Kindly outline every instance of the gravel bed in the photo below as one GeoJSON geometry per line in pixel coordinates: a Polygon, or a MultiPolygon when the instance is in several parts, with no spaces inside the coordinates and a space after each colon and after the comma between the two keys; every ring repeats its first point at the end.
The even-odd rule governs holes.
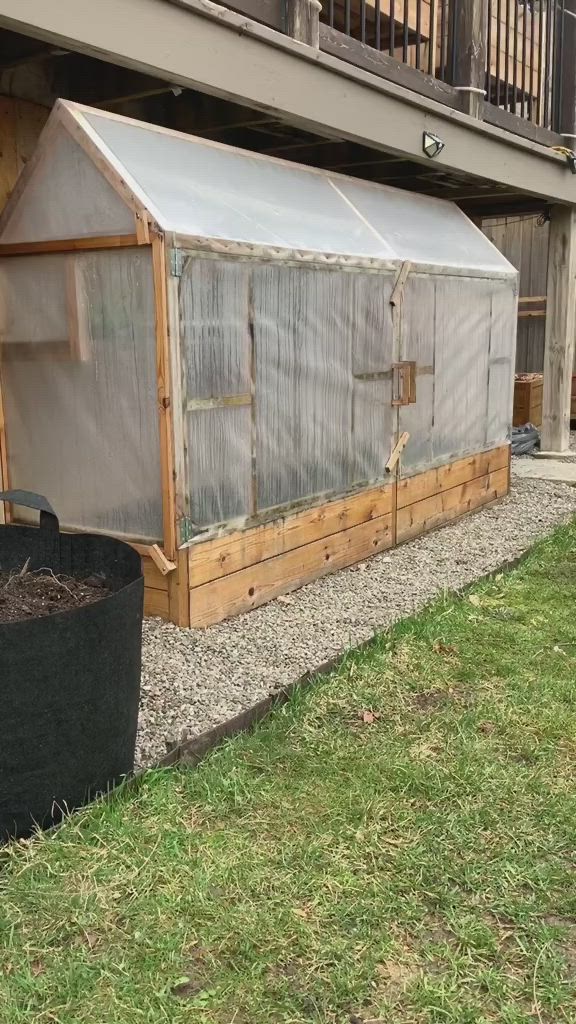
{"type": "Polygon", "coordinates": [[[150,765],[166,752],[166,739],[179,739],[183,730],[191,737],[234,715],[348,647],[360,644],[380,629],[420,608],[444,588],[457,589],[513,558],[554,527],[576,515],[576,488],[561,484],[530,480],[516,480],[511,495],[496,505],[350,569],[341,570],[254,611],[202,631],[182,629],[158,619],[145,619],[144,630],[142,694],[137,759],[140,766],[150,765]]]}

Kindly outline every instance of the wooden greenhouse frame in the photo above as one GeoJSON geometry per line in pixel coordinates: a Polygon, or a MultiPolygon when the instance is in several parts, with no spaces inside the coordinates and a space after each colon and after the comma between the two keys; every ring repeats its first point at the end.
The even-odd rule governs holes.
{"type": "MultiPolygon", "coordinates": [[[[233,521],[190,537],[184,408],[188,408],[180,363],[178,281],[172,261],[178,246],[194,245],[197,239],[163,230],[141,188],[111,151],[103,155],[102,144],[83,114],[91,108],[59,101],[0,221],[0,237],[37,167],[63,126],[133,213],[134,229],[131,233],[0,244],[0,258],[146,248],[151,251],[155,318],[157,404],[159,424],[163,535],[161,543],[147,544],[125,537],[142,554],[145,579],[145,612],[184,626],[202,627],[257,606],[322,575],[364,559],[504,496],[509,490],[509,445],[506,439],[471,452],[466,451],[407,477],[401,473],[403,448],[410,443],[410,430],[403,429],[404,407],[416,401],[416,389],[434,370],[415,357],[398,359],[386,371],[356,375],[359,380],[372,381],[385,378],[389,382],[394,428],[382,479],[335,494],[321,494],[286,507],[253,514],[244,524],[233,521]]],[[[2,413],[3,382],[0,375],[0,468],[2,489],[17,485],[10,472],[10,428],[2,413]]],[[[406,260],[395,272],[389,302],[395,331],[399,331],[406,282],[412,267],[406,260]]],[[[200,408],[246,405],[255,408],[254,376],[250,393],[220,396],[197,403],[200,408]]],[[[208,247],[215,255],[234,251],[234,245],[215,240],[208,247]]],[[[284,264],[297,257],[280,249],[264,258],[284,264]]],[[[135,123],[129,119],[98,110],[96,114],[111,121],[135,123]]],[[[177,138],[190,138],[168,129],[145,125],[156,132],[177,138]]],[[[355,261],[372,273],[377,260],[355,261]]],[[[298,260],[314,265],[315,256],[298,253],[298,260]]],[[[243,258],[253,259],[257,248],[253,245],[243,258]]],[[[6,506],[5,519],[12,522],[13,510],[6,506]]],[[[274,160],[275,164],[293,168],[288,162],[274,160]]]]}

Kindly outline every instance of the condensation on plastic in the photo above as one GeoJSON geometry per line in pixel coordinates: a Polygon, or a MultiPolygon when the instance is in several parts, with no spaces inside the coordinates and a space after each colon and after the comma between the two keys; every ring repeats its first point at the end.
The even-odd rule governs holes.
{"type": "Polygon", "coordinates": [[[394,276],[196,259],[189,258],[180,283],[180,315],[189,404],[198,399],[250,396],[254,372],[254,405],[189,409],[187,425],[192,518],[199,527],[297,502],[319,494],[342,492],[366,481],[381,479],[392,444],[391,370],[393,337],[390,297],[394,276]]]}
{"type": "Polygon", "coordinates": [[[33,172],[0,237],[2,244],[135,233],[135,221],[132,213],[89,158],[63,127],[59,127],[33,172]]]}
{"type": "Polygon", "coordinates": [[[111,119],[95,111],[83,114],[91,127],[139,185],[166,230],[193,236],[360,257],[399,260],[513,274],[510,264],[454,204],[386,186],[379,186],[227,148],[210,145],[194,137],[174,136],[150,126],[111,119]]]}
{"type": "Polygon", "coordinates": [[[142,540],[159,540],[162,536],[160,453],[157,399],[155,326],[151,256],[149,251],[129,250],[98,253],[5,258],[0,261],[0,279],[7,326],[2,325],[2,374],[11,486],[46,494],[59,516],[63,527],[102,530],[142,540]]]}

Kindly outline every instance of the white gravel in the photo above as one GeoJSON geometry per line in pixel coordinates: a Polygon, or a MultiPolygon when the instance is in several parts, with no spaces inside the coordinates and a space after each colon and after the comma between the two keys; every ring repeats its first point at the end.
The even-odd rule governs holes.
{"type": "Polygon", "coordinates": [[[482,510],[442,529],[350,569],[341,570],[254,611],[205,630],[184,630],[157,619],[145,619],[144,632],[142,695],[137,757],[140,766],[150,765],[166,753],[166,738],[179,739],[183,730],[191,737],[234,715],[348,647],[357,645],[371,637],[374,632],[413,612],[445,588],[457,589],[513,558],[554,527],[576,515],[576,489],[566,485],[528,480],[515,481],[511,495],[493,508],[482,510]]]}

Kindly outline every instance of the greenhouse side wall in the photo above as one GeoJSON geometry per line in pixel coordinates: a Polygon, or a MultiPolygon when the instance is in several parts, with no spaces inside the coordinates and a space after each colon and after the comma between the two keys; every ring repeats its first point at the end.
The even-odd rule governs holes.
{"type": "MultiPolygon", "coordinates": [[[[10,487],[43,493],[51,501],[64,528],[100,531],[147,544],[162,540],[162,515],[156,365],[156,326],[150,249],[145,248],[89,253],[7,257],[0,259],[0,280],[3,298],[2,349],[2,382],[10,487]]],[[[26,520],[27,512],[16,509],[18,519],[26,520]]]]}
{"type": "Polygon", "coordinates": [[[323,574],[361,560],[506,494],[509,486],[508,421],[510,417],[516,298],[513,280],[418,269],[407,273],[400,296],[396,287],[400,271],[301,265],[221,258],[187,252],[178,286],[189,489],[189,570],[191,626],[205,626],[258,605],[323,574]],[[417,403],[395,405],[395,366],[404,361],[415,362],[417,403]],[[403,431],[411,435],[397,469],[388,475],[385,468],[403,431]]]}

